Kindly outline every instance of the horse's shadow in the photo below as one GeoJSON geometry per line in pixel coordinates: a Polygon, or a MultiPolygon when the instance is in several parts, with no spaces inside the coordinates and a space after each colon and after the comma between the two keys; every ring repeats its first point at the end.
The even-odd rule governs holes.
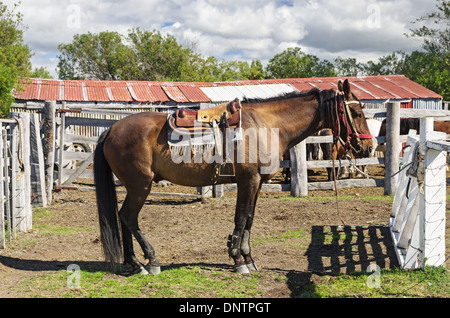
{"type": "Polygon", "coordinates": [[[398,267],[398,263],[392,241],[388,226],[313,226],[311,230],[311,240],[306,254],[308,262],[308,270],[315,273],[324,274],[352,273],[356,271],[366,271],[370,264],[375,264],[381,268],[387,268],[398,267]]]}
{"type": "Polygon", "coordinates": [[[74,264],[78,265],[81,269],[90,272],[95,272],[102,271],[106,270],[105,262],[95,261],[60,261],[54,260],[50,261],[46,260],[26,259],[4,256],[0,255],[0,264],[6,267],[17,270],[33,272],[57,271],[69,268],[70,266],[74,264]]]}
{"type": "MultiPolygon", "coordinates": [[[[49,261],[45,260],[27,259],[17,258],[0,255],[0,264],[6,267],[20,271],[35,272],[51,272],[63,270],[71,268],[71,265],[77,265],[81,270],[92,273],[110,271],[111,269],[107,263],[102,261],[79,261],[75,260],[71,261],[59,261],[55,260],[49,261]]],[[[180,263],[161,266],[161,271],[172,269],[187,267],[191,266],[192,267],[198,266],[205,269],[224,271],[232,271],[234,266],[227,264],[215,264],[200,262],[198,263],[180,263]]],[[[121,265],[120,270],[114,272],[117,274],[123,276],[130,276],[135,274],[131,271],[131,267],[121,265]]]]}

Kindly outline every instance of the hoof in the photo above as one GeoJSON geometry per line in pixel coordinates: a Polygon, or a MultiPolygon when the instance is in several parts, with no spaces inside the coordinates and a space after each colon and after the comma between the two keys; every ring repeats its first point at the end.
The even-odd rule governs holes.
{"type": "Polygon", "coordinates": [[[243,265],[235,267],[235,272],[241,274],[246,274],[250,272],[247,266],[248,265],[243,265]]]}
{"type": "Polygon", "coordinates": [[[143,267],[141,267],[135,270],[135,274],[142,275],[147,275],[150,273],[143,267]]]}
{"type": "Polygon", "coordinates": [[[257,271],[259,270],[255,263],[253,262],[249,264],[246,264],[246,268],[247,267],[249,271],[257,271]]]}
{"type": "Polygon", "coordinates": [[[161,269],[160,266],[146,266],[146,270],[150,273],[148,274],[155,275],[159,275],[161,273],[161,269]]]}

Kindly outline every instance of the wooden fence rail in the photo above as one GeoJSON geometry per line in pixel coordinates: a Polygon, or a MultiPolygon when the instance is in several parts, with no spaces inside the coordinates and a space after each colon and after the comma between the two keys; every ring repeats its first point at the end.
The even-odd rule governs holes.
{"type": "MultiPolygon", "coordinates": [[[[61,168],[58,178],[57,187],[71,187],[74,180],[79,177],[92,178],[92,172],[84,169],[92,162],[92,153],[89,153],[95,145],[98,134],[121,118],[136,112],[91,108],[86,106],[82,109],[66,109],[60,112],[60,118],[56,118],[58,129],[56,147],[59,154],[56,158],[57,164],[61,168]],[[86,153],[73,151],[69,146],[61,148],[60,143],[64,144],[77,143],[88,144],[92,148],[86,153]],[[95,133],[91,132],[82,136],[74,127],[87,127],[92,127],[95,133]],[[78,165],[74,167],[66,164],[71,161],[77,161],[78,165]]],[[[405,141],[406,136],[400,136],[400,117],[413,118],[425,116],[432,114],[436,117],[449,118],[450,111],[400,109],[400,103],[390,103],[385,110],[379,110],[369,109],[364,111],[367,118],[378,118],[388,116],[387,137],[377,137],[379,143],[386,142],[387,154],[385,158],[371,158],[357,159],[352,162],[358,165],[375,165],[384,164],[386,168],[386,174],[384,178],[374,178],[341,180],[337,182],[338,187],[361,186],[375,187],[384,186],[386,195],[394,195],[397,184],[395,173],[398,169],[399,162],[400,144],[405,141]]],[[[307,169],[326,168],[332,168],[332,160],[306,161],[306,144],[315,143],[332,142],[331,136],[320,137],[312,136],[291,149],[291,160],[280,162],[280,168],[291,168],[291,184],[263,184],[263,191],[289,191],[294,196],[302,196],[307,195],[309,191],[319,189],[334,189],[334,182],[307,182],[307,169]]],[[[204,188],[202,192],[206,195],[222,195],[224,191],[234,190],[235,185],[221,185],[217,186],[204,188]]],[[[335,165],[349,166],[349,162],[345,160],[341,161],[336,160],[335,165]]]]}

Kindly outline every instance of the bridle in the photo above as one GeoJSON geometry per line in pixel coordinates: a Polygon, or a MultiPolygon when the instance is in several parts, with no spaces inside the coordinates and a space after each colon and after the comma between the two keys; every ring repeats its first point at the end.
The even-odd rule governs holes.
{"type": "Polygon", "coordinates": [[[370,134],[359,134],[356,128],[354,120],[351,114],[350,107],[349,105],[354,104],[360,104],[360,102],[356,100],[352,101],[347,101],[343,92],[337,90],[335,97],[335,119],[333,125],[333,144],[337,145],[339,141],[347,152],[351,150],[357,153],[361,151],[354,148],[351,142],[355,138],[357,145],[361,145],[361,139],[371,139],[374,137],[370,134]],[[341,137],[341,122],[342,122],[347,131],[347,136],[345,141],[341,137]]]}
{"type": "MultiPolygon", "coordinates": [[[[352,138],[356,140],[358,146],[361,146],[361,139],[371,139],[374,137],[370,134],[359,134],[356,127],[353,117],[352,117],[349,104],[360,104],[360,102],[356,100],[352,101],[347,101],[345,98],[345,94],[341,91],[336,91],[334,103],[334,110],[335,112],[332,126],[333,136],[333,145],[336,147],[339,141],[345,150],[347,157],[350,157],[349,153],[351,149],[355,154],[361,151],[354,148],[351,143],[352,138]],[[341,122],[342,122],[347,131],[347,135],[346,140],[342,140],[340,135],[341,131],[341,122]]],[[[336,198],[336,207],[338,215],[343,225],[346,226],[340,214],[338,203],[338,196],[337,179],[335,165],[335,160],[332,160],[332,169],[334,177],[334,183],[336,198]]]]}

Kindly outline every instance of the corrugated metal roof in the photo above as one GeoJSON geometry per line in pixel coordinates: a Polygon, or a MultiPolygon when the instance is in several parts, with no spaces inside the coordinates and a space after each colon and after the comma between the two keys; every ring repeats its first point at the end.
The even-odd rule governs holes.
{"type": "Polygon", "coordinates": [[[169,97],[166,95],[161,86],[155,85],[150,85],[149,83],[149,95],[157,102],[166,102],[170,101],[169,97]]]}
{"type": "Polygon", "coordinates": [[[221,86],[217,87],[201,87],[200,89],[214,102],[224,102],[232,100],[236,98],[242,99],[244,97],[244,93],[237,88],[239,86],[221,86]]]}
{"type": "Polygon", "coordinates": [[[164,91],[170,99],[176,102],[182,103],[186,103],[190,102],[188,98],[184,95],[178,87],[174,86],[161,86],[164,91]]]}
{"type": "Polygon", "coordinates": [[[200,88],[193,85],[193,84],[191,85],[183,85],[178,87],[181,91],[184,96],[190,101],[188,102],[210,102],[211,100],[200,88]]]}
{"type": "MultiPolygon", "coordinates": [[[[331,77],[315,78],[275,79],[208,83],[125,81],[96,81],[52,80],[30,79],[24,80],[23,91],[19,90],[14,92],[14,97],[19,100],[40,100],[110,102],[149,102],[149,103],[174,101],[178,103],[222,102],[231,100],[235,98],[252,97],[265,98],[270,97],[296,89],[302,91],[317,87],[321,89],[336,89],[339,80],[345,80],[345,78],[331,77]]],[[[348,77],[354,93],[360,100],[412,99],[442,99],[441,96],[401,75],[386,76],[348,77]]]]}
{"type": "Polygon", "coordinates": [[[133,99],[130,92],[126,82],[119,82],[121,81],[114,82],[112,81],[107,83],[107,87],[108,85],[112,96],[111,96],[114,101],[131,102],[133,101],[133,99]]]}

